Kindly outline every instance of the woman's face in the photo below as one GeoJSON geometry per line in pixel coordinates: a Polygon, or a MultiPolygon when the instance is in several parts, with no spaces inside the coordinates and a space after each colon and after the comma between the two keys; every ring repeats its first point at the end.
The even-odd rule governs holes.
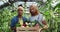
{"type": "Polygon", "coordinates": [[[30,9],[29,9],[31,14],[34,14],[36,11],[35,7],[31,6],[30,9]]]}

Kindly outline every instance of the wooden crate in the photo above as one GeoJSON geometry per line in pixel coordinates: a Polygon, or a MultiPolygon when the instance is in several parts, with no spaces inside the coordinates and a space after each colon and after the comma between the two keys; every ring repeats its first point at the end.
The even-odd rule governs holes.
{"type": "Polygon", "coordinates": [[[17,29],[17,32],[39,32],[39,28],[35,27],[17,27],[16,31],[17,29]]]}

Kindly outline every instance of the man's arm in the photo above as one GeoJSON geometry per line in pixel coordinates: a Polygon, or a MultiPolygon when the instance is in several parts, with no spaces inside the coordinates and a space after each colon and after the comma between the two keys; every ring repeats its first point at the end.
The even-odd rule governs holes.
{"type": "Polygon", "coordinates": [[[15,23],[16,25],[14,18],[11,20],[11,26],[10,27],[12,31],[16,31],[15,23]]]}

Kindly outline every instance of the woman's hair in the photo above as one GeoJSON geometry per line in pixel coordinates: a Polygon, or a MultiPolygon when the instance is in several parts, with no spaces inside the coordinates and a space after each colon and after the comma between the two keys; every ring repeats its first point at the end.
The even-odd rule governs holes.
{"type": "Polygon", "coordinates": [[[33,4],[29,6],[32,7],[33,7],[37,10],[38,10],[38,6],[33,4]]]}
{"type": "Polygon", "coordinates": [[[39,13],[38,6],[33,4],[29,6],[31,7],[29,8],[34,7],[34,10],[35,8],[37,15],[39,13]]]}

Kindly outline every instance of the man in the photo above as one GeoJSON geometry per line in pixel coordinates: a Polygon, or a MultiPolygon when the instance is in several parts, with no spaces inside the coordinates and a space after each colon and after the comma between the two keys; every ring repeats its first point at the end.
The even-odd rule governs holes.
{"type": "Polygon", "coordinates": [[[21,15],[23,15],[23,9],[22,5],[19,5],[18,8],[18,15],[13,18],[11,22],[11,28],[13,32],[16,32],[16,24],[18,24],[19,22],[20,26],[26,26],[25,21],[26,23],[27,19],[21,15]]]}
{"type": "Polygon", "coordinates": [[[29,18],[30,22],[34,22],[35,21],[36,22],[37,20],[37,24],[33,27],[39,27],[40,29],[40,31],[44,29],[47,29],[48,27],[48,26],[42,14],[39,13],[38,8],[38,7],[33,4],[34,5],[31,5],[29,9],[31,14],[31,17],[29,18]],[[41,27],[40,28],[40,26],[41,26],[41,27]]]}

